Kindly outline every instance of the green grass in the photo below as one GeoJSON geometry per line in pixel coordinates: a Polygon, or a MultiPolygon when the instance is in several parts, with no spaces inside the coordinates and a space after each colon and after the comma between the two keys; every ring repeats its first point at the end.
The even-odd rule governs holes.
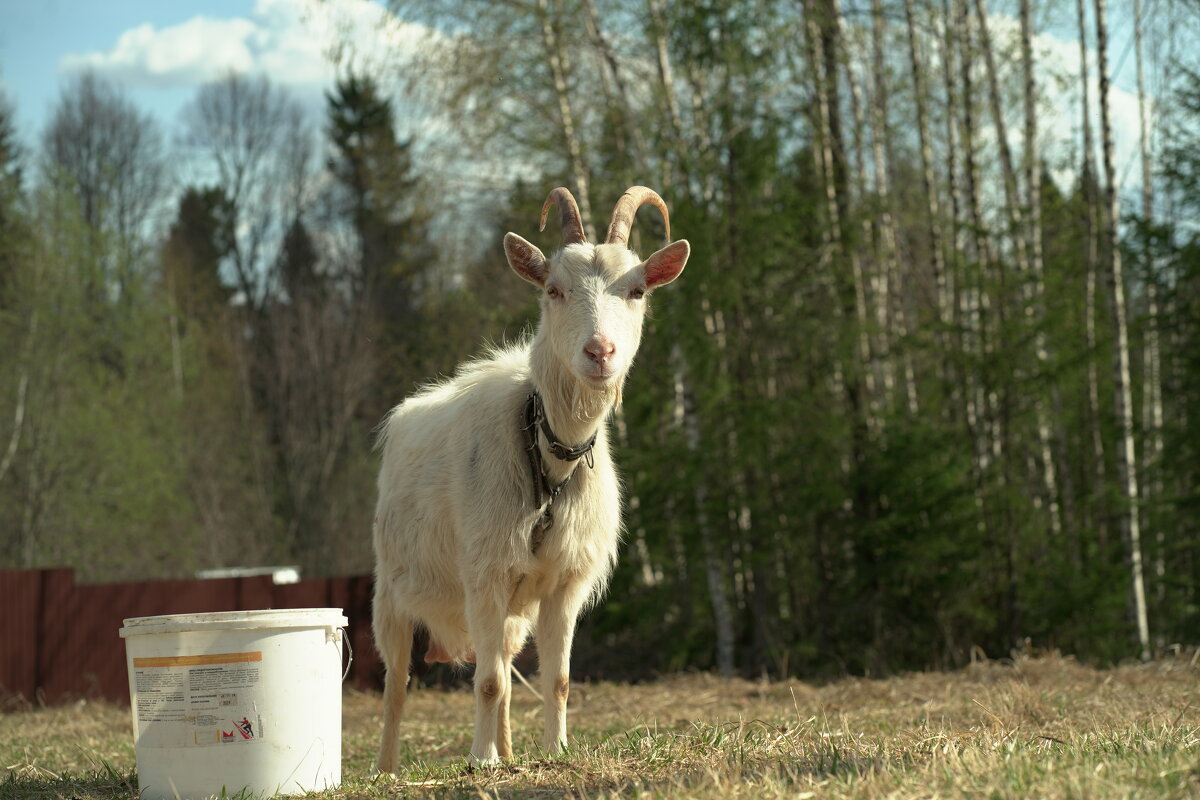
{"type": "MultiPolygon", "coordinates": [[[[938,798],[1200,798],[1200,669],[1186,658],[1102,671],[1054,657],[975,665],[954,673],[915,674],[883,680],[847,679],[819,686],[794,681],[763,683],[684,674],[641,685],[592,684],[574,687],[570,712],[571,750],[563,756],[545,757],[535,744],[541,724],[539,702],[518,684],[513,698],[514,761],[492,770],[472,772],[465,767],[474,702],[469,692],[422,690],[411,695],[404,730],[404,766],[397,776],[370,776],[381,707],[379,695],[349,692],[344,697],[343,784],[339,789],[311,795],[322,800],[373,800],[415,797],[458,798],[938,798]]],[[[135,798],[135,761],[128,710],[97,702],[15,711],[0,715],[0,798],[135,798]]]]}

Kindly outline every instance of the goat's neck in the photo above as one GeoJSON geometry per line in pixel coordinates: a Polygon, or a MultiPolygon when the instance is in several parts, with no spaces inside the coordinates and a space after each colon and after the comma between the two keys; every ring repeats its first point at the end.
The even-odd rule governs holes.
{"type": "MultiPolygon", "coordinates": [[[[620,393],[619,385],[610,389],[598,390],[579,381],[567,367],[557,360],[548,349],[539,353],[535,352],[531,360],[531,374],[534,387],[541,395],[547,421],[559,442],[572,447],[582,445],[598,433],[616,403],[620,393]]],[[[545,463],[552,478],[562,479],[574,468],[575,462],[562,462],[550,452],[543,437],[538,437],[545,463]]]]}

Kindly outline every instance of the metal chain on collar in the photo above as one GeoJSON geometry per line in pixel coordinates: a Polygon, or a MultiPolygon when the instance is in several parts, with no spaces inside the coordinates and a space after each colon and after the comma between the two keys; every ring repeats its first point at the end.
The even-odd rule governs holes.
{"type": "Polygon", "coordinates": [[[585,443],[577,447],[567,446],[558,440],[547,421],[540,394],[536,390],[528,396],[523,408],[521,429],[525,440],[525,448],[529,462],[533,487],[533,508],[542,510],[541,516],[534,522],[531,532],[531,549],[535,554],[543,542],[546,532],[552,528],[554,521],[552,510],[555,499],[570,481],[575,472],[574,468],[564,480],[556,485],[551,483],[546,473],[537,435],[539,427],[547,441],[547,447],[556,458],[566,461],[576,461],[583,457],[589,468],[595,466],[592,451],[596,438],[595,434],[585,443]]]}

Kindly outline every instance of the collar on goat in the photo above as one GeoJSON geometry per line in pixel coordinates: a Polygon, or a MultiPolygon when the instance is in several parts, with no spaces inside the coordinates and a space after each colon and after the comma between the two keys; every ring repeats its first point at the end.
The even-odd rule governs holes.
{"type": "Polygon", "coordinates": [[[585,443],[577,447],[571,447],[559,441],[548,423],[540,394],[536,390],[528,396],[523,408],[521,429],[523,434],[532,477],[534,507],[542,510],[542,514],[534,524],[531,533],[531,549],[535,554],[541,545],[545,534],[553,525],[552,507],[555,499],[570,481],[574,474],[574,468],[563,481],[556,485],[552,485],[546,473],[541,451],[538,445],[537,431],[540,427],[550,451],[557,458],[564,461],[576,461],[583,457],[590,469],[594,464],[592,451],[596,438],[596,433],[585,443]]]}

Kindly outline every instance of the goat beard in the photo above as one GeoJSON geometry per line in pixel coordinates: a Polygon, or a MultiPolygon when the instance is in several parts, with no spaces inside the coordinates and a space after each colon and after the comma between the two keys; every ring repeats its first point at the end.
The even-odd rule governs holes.
{"type": "Polygon", "coordinates": [[[572,422],[592,423],[604,416],[621,403],[623,378],[602,387],[595,387],[582,382],[566,365],[558,364],[555,369],[535,359],[533,366],[533,377],[544,402],[559,411],[566,411],[572,422]]]}

